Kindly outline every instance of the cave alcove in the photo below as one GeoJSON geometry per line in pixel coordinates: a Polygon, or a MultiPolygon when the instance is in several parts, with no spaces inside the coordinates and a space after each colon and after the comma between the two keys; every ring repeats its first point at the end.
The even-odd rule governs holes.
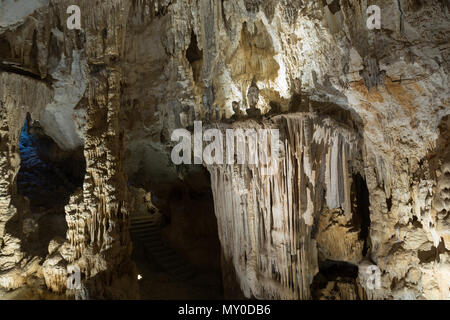
{"type": "Polygon", "coordinates": [[[129,182],[132,189],[141,198],[146,198],[148,205],[143,214],[132,213],[131,220],[131,235],[133,243],[133,259],[136,263],[140,279],[140,290],[141,298],[148,299],[223,299],[223,288],[220,256],[221,250],[218,234],[217,222],[214,211],[214,204],[209,173],[206,169],[200,166],[194,168],[183,168],[182,179],[168,179],[167,185],[150,183],[140,174],[138,180],[131,178],[129,182]]]}
{"type": "Polygon", "coordinates": [[[20,134],[19,144],[20,164],[20,169],[17,175],[17,191],[19,195],[28,199],[31,216],[37,223],[37,241],[33,242],[31,250],[37,255],[42,257],[46,256],[49,242],[56,237],[65,238],[67,229],[64,207],[69,203],[70,196],[78,189],[82,187],[86,166],[82,150],[70,151],[63,150],[47,135],[37,120],[32,120],[28,113],[20,134]]]}
{"type": "Polygon", "coordinates": [[[336,232],[340,229],[342,233],[335,234],[345,246],[352,249],[346,253],[337,249],[335,254],[331,256],[329,251],[330,245],[329,240],[334,241],[334,237],[328,238],[326,234],[318,234],[318,243],[319,252],[325,249],[324,254],[320,255],[318,263],[319,271],[315,276],[311,285],[311,297],[313,300],[334,299],[365,299],[364,293],[361,287],[358,283],[358,265],[362,259],[367,259],[370,255],[371,244],[370,241],[370,207],[369,194],[365,178],[359,173],[352,174],[352,182],[351,187],[352,217],[349,222],[345,220],[342,208],[331,210],[324,208],[325,215],[333,215],[334,217],[325,221],[325,226],[322,226],[322,230],[327,229],[327,235],[331,232],[336,232]],[[349,231],[353,233],[357,232],[357,237],[350,237],[346,238],[341,235],[348,234],[349,231]],[[334,227],[336,231],[331,231],[334,227]]]}

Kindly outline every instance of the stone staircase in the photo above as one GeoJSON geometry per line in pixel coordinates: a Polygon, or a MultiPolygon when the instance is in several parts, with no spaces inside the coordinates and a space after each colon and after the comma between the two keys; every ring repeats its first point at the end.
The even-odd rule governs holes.
{"type": "Polygon", "coordinates": [[[196,275],[195,271],[186,260],[182,257],[173,249],[163,242],[161,235],[161,229],[156,215],[144,214],[146,215],[139,215],[131,216],[130,231],[133,240],[143,245],[147,254],[152,256],[155,261],[174,279],[180,281],[189,281],[196,275]]]}

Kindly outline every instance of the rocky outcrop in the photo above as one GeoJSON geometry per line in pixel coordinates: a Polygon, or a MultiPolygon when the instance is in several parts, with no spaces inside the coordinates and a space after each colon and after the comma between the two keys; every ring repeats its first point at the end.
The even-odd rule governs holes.
{"type": "MultiPolygon", "coordinates": [[[[277,128],[281,131],[283,155],[276,174],[266,176],[255,166],[205,164],[210,173],[223,260],[224,281],[234,293],[238,287],[247,298],[319,299],[323,298],[376,299],[449,299],[450,276],[448,211],[449,137],[448,46],[449,10],[447,1],[380,0],[381,29],[368,30],[366,1],[262,1],[114,0],[93,5],[91,1],[76,1],[81,10],[81,30],[67,30],[67,6],[75,4],[65,0],[37,1],[31,5],[19,0],[1,2],[0,20],[0,155],[0,284],[7,288],[17,287],[31,270],[32,258],[26,258],[20,224],[27,211],[17,199],[14,180],[19,167],[17,140],[27,112],[42,125],[44,131],[66,152],[83,146],[87,169],[83,189],[72,196],[66,210],[67,240],[52,243],[43,271],[47,286],[57,292],[66,292],[67,265],[78,264],[83,274],[83,290],[77,297],[106,298],[135,297],[135,276],[130,256],[128,221],[131,208],[127,183],[150,189],[157,199],[169,198],[172,186],[189,177],[189,166],[176,166],[170,161],[171,133],[178,128],[192,129],[196,120],[218,128],[277,128]]],[[[161,208],[168,203],[155,201],[161,208]]]]}

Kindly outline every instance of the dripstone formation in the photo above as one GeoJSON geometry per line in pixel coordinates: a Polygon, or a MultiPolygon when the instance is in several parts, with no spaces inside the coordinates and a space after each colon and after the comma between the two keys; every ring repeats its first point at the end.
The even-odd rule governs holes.
{"type": "Polygon", "coordinates": [[[268,299],[450,299],[450,181],[449,2],[444,0],[313,1],[303,0],[116,0],[100,1],[76,0],[2,0],[0,10],[0,297],[103,299],[137,299],[141,297],[133,251],[137,244],[130,237],[130,218],[144,207],[142,194],[161,211],[163,236],[194,265],[220,269],[224,297],[268,299]],[[280,153],[275,174],[264,174],[260,166],[249,164],[221,164],[175,165],[171,159],[174,129],[194,130],[194,120],[225,133],[227,129],[278,129],[280,153]],[[65,234],[43,243],[45,211],[19,191],[17,179],[21,164],[19,141],[26,118],[32,121],[34,130],[54,144],[39,150],[83,180],[69,195],[63,210],[65,234]],[[367,7],[376,4],[381,11],[381,29],[369,29],[367,7]],[[79,6],[81,29],[69,29],[67,8],[72,5],[79,6]],[[71,286],[69,271],[75,265],[81,275],[76,286],[71,286]],[[213,233],[221,241],[217,248],[209,240],[189,245],[197,237],[211,238],[213,233]],[[75,170],[70,163],[81,163],[75,170]]]}

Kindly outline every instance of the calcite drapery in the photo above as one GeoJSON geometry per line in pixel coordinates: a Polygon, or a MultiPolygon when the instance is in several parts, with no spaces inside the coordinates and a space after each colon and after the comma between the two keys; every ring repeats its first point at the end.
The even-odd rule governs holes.
{"type": "MultiPolygon", "coordinates": [[[[225,262],[233,265],[237,279],[245,296],[266,299],[270,298],[285,299],[311,299],[310,286],[318,269],[318,257],[314,226],[325,203],[332,209],[339,207],[346,209],[351,218],[350,199],[352,161],[361,150],[360,139],[354,128],[347,127],[332,119],[316,114],[303,113],[275,116],[270,126],[277,128],[282,132],[283,144],[278,171],[273,175],[263,175],[260,165],[216,165],[208,166],[211,176],[216,213],[225,262]]],[[[257,128],[264,127],[256,122],[234,123],[232,127],[257,128]]]]}

